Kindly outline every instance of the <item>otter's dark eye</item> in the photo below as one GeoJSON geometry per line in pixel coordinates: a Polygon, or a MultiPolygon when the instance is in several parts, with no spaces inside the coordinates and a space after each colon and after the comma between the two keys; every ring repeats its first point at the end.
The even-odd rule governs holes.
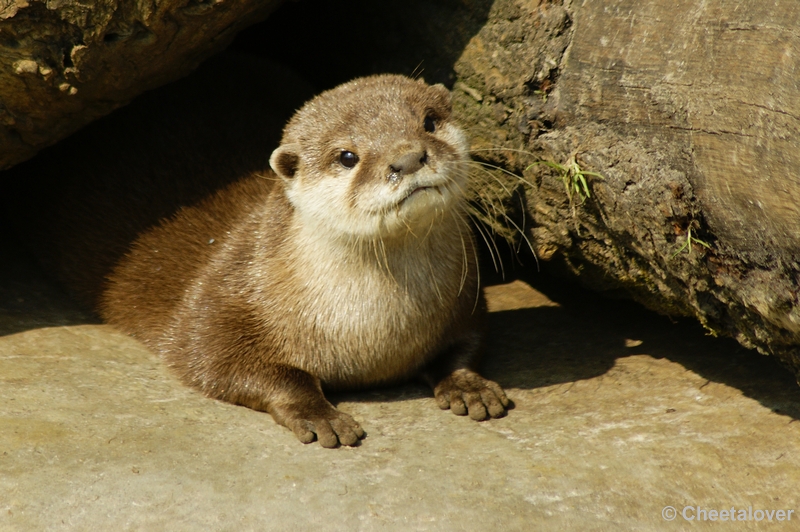
{"type": "Polygon", "coordinates": [[[430,114],[425,117],[424,122],[424,130],[429,133],[433,133],[436,129],[436,121],[433,115],[430,114]]]}
{"type": "Polygon", "coordinates": [[[349,151],[343,151],[340,153],[339,160],[340,164],[346,168],[353,168],[357,164],[359,160],[358,156],[354,153],[349,151]]]}

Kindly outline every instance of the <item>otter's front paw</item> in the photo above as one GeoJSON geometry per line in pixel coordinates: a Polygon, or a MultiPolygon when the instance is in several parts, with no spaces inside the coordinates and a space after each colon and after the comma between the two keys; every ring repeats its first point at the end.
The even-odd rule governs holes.
{"type": "Polygon", "coordinates": [[[443,409],[451,409],[455,415],[465,415],[469,413],[470,418],[480,421],[489,417],[496,418],[504,416],[510,401],[500,386],[495,382],[485,379],[475,372],[465,369],[455,371],[440,381],[434,388],[434,394],[439,407],[443,409]]]}
{"type": "Polygon", "coordinates": [[[277,422],[289,428],[302,443],[310,443],[317,439],[322,447],[331,448],[335,447],[339,444],[350,446],[356,445],[365,434],[362,428],[351,416],[338,410],[325,400],[324,404],[304,405],[294,405],[274,409],[270,412],[277,422]]]}

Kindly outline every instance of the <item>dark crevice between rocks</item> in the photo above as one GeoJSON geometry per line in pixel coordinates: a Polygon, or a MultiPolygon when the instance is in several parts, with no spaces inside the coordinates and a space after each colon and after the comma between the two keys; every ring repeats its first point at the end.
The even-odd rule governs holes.
{"type": "Polygon", "coordinates": [[[428,83],[443,83],[449,87],[456,81],[453,66],[469,40],[486,21],[492,2],[483,0],[471,1],[466,9],[461,1],[449,0],[434,2],[419,0],[380,2],[357,0],[352,2],[315,0],[286,2],[264,22],[241,32],[232,45],[233,49],[255,54],[290,66],[320,90],[330,88],[355,77],[387,72],[423,77],[428,83]]]}

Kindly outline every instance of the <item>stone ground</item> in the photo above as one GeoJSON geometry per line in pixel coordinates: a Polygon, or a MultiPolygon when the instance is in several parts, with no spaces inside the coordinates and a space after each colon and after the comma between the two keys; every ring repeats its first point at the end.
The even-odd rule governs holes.
{"type": "Polygon", "coordinates": [[[691,321],[674,323],[628,302],[604,300],[534,273],[527,280],[488,288],[492,334],[483,372],[503,385],[517,405],[506,418],[479,423],[438,410],[427,388],[416,385],[335,397],[339,407],[355,416],[369,434],[360,447],[330,450],[300,443],[266,414],[210,400],[180,385],[142,345],[81,313],[41,276],[19,249],[5,240],[0,259],[0,530],[312,530],[789,530],[800,525],[800,389],[790,375],[767,359],[729,340],[710,338],[691,321]],[[661,514],[668,505],[678,510],[673,522],[661,514]],[[753,520],[729,522],[731,507],[735,517],[753,520]]]}

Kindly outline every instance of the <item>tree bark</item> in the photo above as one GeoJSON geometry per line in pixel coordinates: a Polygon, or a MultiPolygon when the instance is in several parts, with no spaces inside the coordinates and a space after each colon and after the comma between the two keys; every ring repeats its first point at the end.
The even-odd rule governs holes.
{"type": "Polygon", "coordinates": [[[263,18],[279,4],[281,0],[160,0],[156,2],[131,2],[120,0],[82,2],[78,1],[2,0],[0,4],[0,170],[29,158],[40,149],[61,139],[93,120],[128,102],[137,94],[188,74],[205,58],[225,47],[240,29],[263,18]]]}
{"type": "MultiPolygon", "coordinates": [[[[727,0],[689,1],[594,0],[590,2],[496,1],[484,26],[468,45],[456,66],[459,78],[455,93],[460,113],[473,132],[478,156],[526,177],[530,226],[537,255],[555,268],[575,274],[586,286],[602,290],[620,290],[659,312],[695,316],[711,333],[731,335],[745,345],[776,356],[797,373],[800,369],[800,310],[798,303],[800,232],[800,137],[800,32],[800,13],[794,0],[744,4],[727,0]],[[577,194],[570,200],[558,172],[545,164],[529,165],[541,159],[562,165],[575,160],[580,168],[603,176],[585,176],[591,196],[582,202],[577,194]]],[[[507,190],[515,185],[514,179],[500,176],[507,190]]]]}

